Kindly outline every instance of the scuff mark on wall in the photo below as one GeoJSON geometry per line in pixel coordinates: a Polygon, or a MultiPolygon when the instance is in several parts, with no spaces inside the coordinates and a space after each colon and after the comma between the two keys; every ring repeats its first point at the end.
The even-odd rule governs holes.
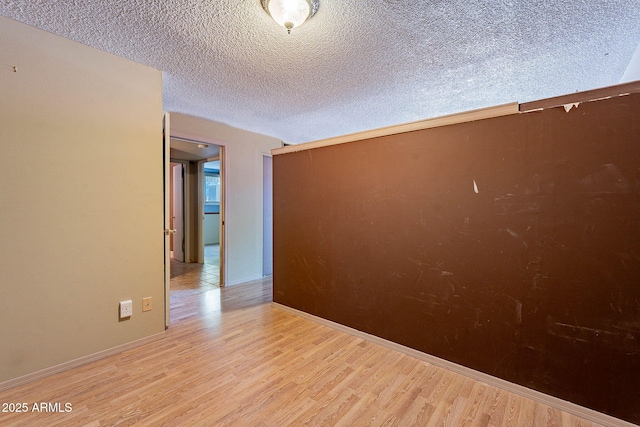
{"type": "Polygon", "coordinates": [[[516,313],[516,323],[517,325],[521,325],[522,323],[522,303],[518,300],[516,300],[516,305],[515,309],[516,313]]]}
{"type": "Polygon", "coordinates": [[[518,233],[513,230],[512,230],[509,228],[508,227],[505,231],[510,235],[515,238],[519,238],[521,236],[518,233]]]}
{"type": "Polygon", "coordinates": [[[640,340],[638,340],[638,328],[625,328],[618,325],[602,325],[603,328],[583,326],[554,321],[556,320],[548,317],[548,324],[547,333],[558,338],[573,342],[590,343],[600,346],[617,348],[629,354],[640,354],[640,340]]]}
{"type": "Polygon", "coordinates": [[[615,164],[603,164],[590,174],[587,175],[578,181],[578,184],[581,191],[585,193],[598,194],[614,194],[629,193],[631,186],[629,182],[615,164]]]}

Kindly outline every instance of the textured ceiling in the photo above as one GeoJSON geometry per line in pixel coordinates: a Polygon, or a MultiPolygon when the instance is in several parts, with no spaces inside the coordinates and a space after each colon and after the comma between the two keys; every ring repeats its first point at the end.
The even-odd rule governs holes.
{"type": "Polygon", "coordinates": [[[321,0],[317,14],[289,35],[266,14],[258,0],[28,0],[24,1],[0,0],[0,14],[163,71],[164,109],[208,119],[295,143],[315,140],[515,101],[529,101],[618,83],[640,42],[640,0],[321,0]]]}

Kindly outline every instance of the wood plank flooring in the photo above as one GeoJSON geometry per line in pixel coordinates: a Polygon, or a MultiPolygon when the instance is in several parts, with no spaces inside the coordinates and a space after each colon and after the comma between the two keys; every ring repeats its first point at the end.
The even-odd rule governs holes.
{"type": "Polygon", "coordinates": [[[211,270],[196,266],[184,268],[174,276],[175,286],[171,293],[172,323],[166,338],[107,358],[0,393],[0,402],[29,403],[28,413],[0,413],[0,426],[259,426],[458,426],[479,427],[516,426],[599,426],[574,416],[476,381],[278,309],[271,305],[271,280],[267,279],[224,288],[211,285],[211,270]],[[30,412],[36,402],[72,403],[72,411],[51,413],[30,412]]]}

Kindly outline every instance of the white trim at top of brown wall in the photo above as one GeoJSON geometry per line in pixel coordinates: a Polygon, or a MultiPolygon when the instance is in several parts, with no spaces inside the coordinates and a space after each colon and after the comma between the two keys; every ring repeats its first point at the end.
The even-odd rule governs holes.
{"type": "Polygon", "coordinates": [[[357,141],[372,138],[386,136],[419,130],[473,121],[519,113],[519,104],[516,102],[450,115],[382,128],[341,136],[300,144],[291,145],[271,150],[272,155],[276,155],[300,151],[334,145],[357,141]]]}

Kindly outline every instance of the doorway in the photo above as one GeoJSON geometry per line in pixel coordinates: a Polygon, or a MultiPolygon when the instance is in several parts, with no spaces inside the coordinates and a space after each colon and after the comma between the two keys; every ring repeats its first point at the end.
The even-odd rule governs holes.
{"type": "Polygon", "coordinates": [[[224,285],[224,220],[220,218],[219,242],[214,251],[208,251],[205,264],[203,237],[204,216],[203,211],[203,164],[210,160],[218,160],[220,164],[217,167],[220,180],[218,191],[221,197],[217,208],[220,217],[224,217],[224,204],[223,197],[224,189],[222,169],[223,159],[223,146],[174,136],[170,136],[165,144],[165,231],[165,283],[165,325],[169,326],[171,305],[182,304],[183,300],[195,290],[202,292],[214,291],[224,285]]]}
{"type": "Polygon", "coordinates": [[[222,228],[222,183],[221,166],[220,157],[216,158],[208,159],[202,166],[202,198],[203,202],[202,211],[202,238],[203,264],[214,271],[220,279],[220,255],[222,228]]]}
{"type": "Polygon", "coordinates": [[[171,171],[170,180],[170,227],[173,231],[170,237],[170,253],[171,259],[181,262],[185,262],[185,169],[185,165],[180,162],[170,162],[171,171]]]}

